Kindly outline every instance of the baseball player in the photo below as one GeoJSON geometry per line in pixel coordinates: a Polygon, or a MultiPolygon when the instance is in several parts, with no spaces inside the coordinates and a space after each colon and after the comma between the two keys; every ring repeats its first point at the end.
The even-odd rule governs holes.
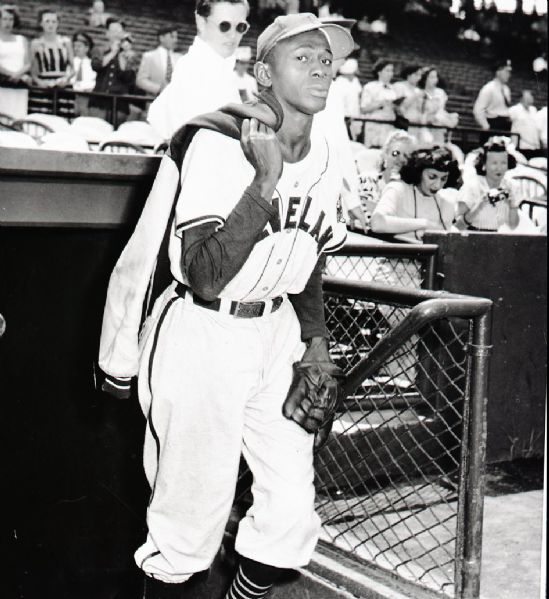
{"type": "MultiPolygon", "coordinates": [[[[323,308],[321,276],[325,254],[343,245],[346,231],[339,204],[343,181],[339,160],[334,160],[330,145],[318,130],[311,133],[313,115],[324,108],[332,76],[332,59],[350,54],[354,45],[349,31],[338,25],[323,23],[311,13],[280,16],[259,37],[254,72],[272,110],[257,105],[257,118],[244,119],[239,139],[210,127],[197,130],[185,150],[181,150],[182,130],[175,135],[151,192],[162,200],[161,178],[174,176],[173,160],[178,166],[178,190],[169,242],[169,256],[173,281],[157,300],[141,334],[137,361],[130,343],[117,345],[117,337],[125,328],[124,319],[142,299],[127,287],[127,281],[141,276],[141,264],[124,251],[110,281],[102,333],[100,365],[107,374],[106,386],[121,394],[137,368],[139,399],[147,421],[144,455],[145,471],[152,490],[147,516],[148,536],[134,557],[145,574],[145,599],[185,597],[185,582],[195,573],[208,569],[217,553],[233,501],[241,452],[253,473],[253,504],[239,526],[235,548],[240,557],[239,569],[225,597],[232,599],[265,598],[281,570],[307,565],[318,539],[320,521],[314,510],[313,457],[315,437],[288,408],[286,399],[295,388],[294,363],[330,371],[323,308]]],[[[143,223],[158,214],[148,201],[129,247],[143,248],[143,223]]]]}

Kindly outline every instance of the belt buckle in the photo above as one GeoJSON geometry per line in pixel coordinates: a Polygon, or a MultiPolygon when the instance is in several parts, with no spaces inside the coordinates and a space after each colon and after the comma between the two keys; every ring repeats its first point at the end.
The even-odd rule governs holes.
{"type": "Polygon", "coordinates": [[[233,314],[235,317],[242,318],[250,318],[262,316],[265,306],[264,302],[235,302],[236,304],[233,314]]]}

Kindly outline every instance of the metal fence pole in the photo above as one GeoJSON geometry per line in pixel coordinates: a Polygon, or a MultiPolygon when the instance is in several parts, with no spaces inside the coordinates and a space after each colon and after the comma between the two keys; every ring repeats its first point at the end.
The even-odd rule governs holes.
{"type": "Polygon", "coordinates": [[[468,407],[465,414],[463,439],[461,480],[464,484],[458,515],[458,537],[456,543],[456,570],[455,574],[456,590],[455,596],[460,599],[478,599],[480,592],[480,580],[483,520],[485,459],[486,453],[486,407],[488,395],[488,382],[491,333],[491,310],[483,315],[473,318],[471,341],[469,352],[470,374],[470,383],[468,391],[468,407]]]}

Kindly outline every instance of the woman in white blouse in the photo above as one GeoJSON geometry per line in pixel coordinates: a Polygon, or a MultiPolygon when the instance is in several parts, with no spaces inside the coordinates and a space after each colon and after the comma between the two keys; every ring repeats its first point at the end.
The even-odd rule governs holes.
{"type": "Polygon", "coordinates": [[[29,47],[26,37],[12,33],[19,23],[19,17],[14,7],[8,6],[0,6],[0,112],[8,115],[14,119],[22,118],[27,115],[28,99],[28,90],[26,86],[30,81],[29,71],[30,67],[29,47]]]}
{"type": "Polygon", "coordinates": [[[509,151],[506,142],[503,138],[494,137],[489,139],[477,153],[473,172],[468,171],[464,172],[464,183],[458,194],[458,212],[462,220],[458,222],[470,230],[489,232],[496,232],[503,227],[514,229],[520,224],[519,208],[522,199],[519,186],[507,175],[508,170],[513,169],[516,165],[516,159],[509,151]]]}
{"type": "Polygon", "coordinates": [[[391,233],[412,241],[421,241],[426,230],[452,230],[456,209],[455,202],[442,192],[443,188],[458,188],[460,184],[460,172],[458,164],[448,149],[437,146],[433,148],[413,151],[400,171],[400,181],[393,181],[387,184],[372,215],[371,224],[372,231],[380,233],[391,233]]]}
{"type": "MultiPolygon", "coordinates": [[[[439,85],[439,77],[436,68],[430,66],[423,69],[418,85],[418,89],[413,99],[408,102],[407,113],[409,120],[417,123],[437,125],[452,128],[457,126],[459,118],[458,113],[450,113],[446,111],[446,105],[448,98],[447,94],[439,85]]],[[[422,128],[413,128],[410,132],[418,137],[421,142],[442,145],[445,141],[445,129],[422,128]]]]}
{"type": "MultiPolygon", "coordinates": [[[[392,62],[385,60],[379,60],[373,65],[373,70],[378,79],[365,84],[362,91],[360,106],[362,116],[372,120],[393,121],[396,116],[394,102],[398,97],[391,84],[394,73],[394,66],[392,62]]],[[[364,129],[364,144],[368,147],[382,147],[388,136],[394,129],[393,124],[378,124],[366,121],[364,129]]]]}

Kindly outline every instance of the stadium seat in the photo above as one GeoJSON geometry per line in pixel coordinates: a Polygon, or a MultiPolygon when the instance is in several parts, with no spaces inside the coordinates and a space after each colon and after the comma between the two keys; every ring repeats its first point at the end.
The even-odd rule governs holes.
{"type": "Polygon", "coordinates": [[[531,167],[547,170],[547,158],[545,157],[534,157],[529,160],[528,163],[531,167]]]}
{"type": "Polygon", "coordinates": [[[18,148],[38,148],[38,144],[32,136],[20,131],[8,131],[0,130],[0,146],[18,148]]]}
{"type": "Polygon", "coordinates": [[[81,136],[69,131],[65,132],[60,132],[48,133],[42,137],[40,149],[56,150],[72,152],[89,152],[89,146],[86,140],[81,136]]]}
{"type": "Polygon", "coordinates": [[[69,130],[85,138],[88,143],[100,143],[112,134],[113,130],[113,126],[105,120],[98,117],[86,116],[79,116],[72,121],[69,130]]]}
{"type": "Polygon", "coordinates": [[[53,133],[54,129],[50,126],[45,124],[40,121],[26,117],[23,119],[19,119],[13,122],[13,127],[22,132],[32,137],[36,140],[39,140],[48,133],[53,133]]]}
{"type": "Polygon", "coordinates": [[[41,123],[51,128],[53,132],[59,132],[66,131],[70,127],[70,123],[63,117],[57,115],[42,113],[32,113],[27,115],[26,119],[30,119],[37,122],[41,123]]]}
{"type": "Polygon", "coordinates": [[[11,126],[13,123],[15,119],[9,115],[4,113],[0,113],[0,124],[11,126]]]}
{"type": "Polygon", "coordinates": [[[99,147],[99,152],[106,152],[122,154],[145,154],[147,153],[145,149],[139,145],[131,142],[120,140],[114,139],[110,139],[110,140],[102,142],[99,147]]]}
{"type": "Polygon", "coordinates": [[[116,138],[122,140],[143,146],[155,147],[163,141],[150,124],[144,121],[128,121],[121,124],[116,131],[116,138]]]}
{"type": "Polygon", "coordinates": [[[377,173],[380,169],[381,150],[374,148],[367,148],[362,146],[361,150],[354,155],[354,159],[357,165],[358,172],[361,174],[370,173],[377,173]]]}

